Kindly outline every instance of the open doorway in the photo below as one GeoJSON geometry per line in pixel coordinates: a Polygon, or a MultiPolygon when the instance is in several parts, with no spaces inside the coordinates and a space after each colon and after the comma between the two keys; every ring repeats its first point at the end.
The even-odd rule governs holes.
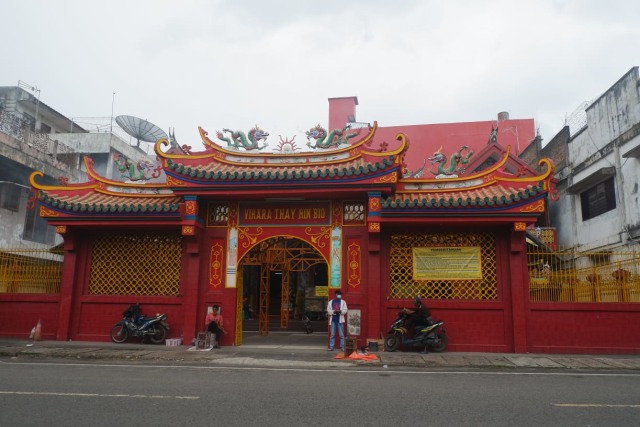
{"type": "Polygon", "coordinates": [[[324,315],[327,299],[326,295],[328,283],[328,266],[325,258],[307,242],[293,237],[274,237],[258,244],[245,255],[239,264],[242,280],[243,316],[243,337],[248,333],[256,333],[261,336],[266,336],[276,332],[298,334],[304,333],[303,316],[305,312],[314,324],[314,333],[326,336],[326,321],[324,315]]]}

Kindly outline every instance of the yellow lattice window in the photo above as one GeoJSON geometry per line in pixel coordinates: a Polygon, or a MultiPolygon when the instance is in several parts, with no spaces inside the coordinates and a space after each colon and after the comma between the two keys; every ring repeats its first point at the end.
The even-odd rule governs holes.
{"type": "Polygon", "coordinates": [[[0,293],[25,293],[56,294],[60,293],[61,274],[63,255],[62,250],[56,249],[45,250],[17,248],[8,248],[0,251],[0,293]]]}
{"type": "Polygon", "coordinates": [[[437,232],[425,232],[423,233],[396,233],[391,235],[390,254],[390,294],[392,299],[402,299],[413,298],[417,295],[429,299],[491,300],[497,299],[496,261],[495,248],[495,235],[491,233],[437,232]],[[414,248],[436,248],[453,248],[457,247],[480,248],[480,264],[481,278],[475,278],[456,280],[440,279],[424,280],[416,279],[422,276],[414,273],[414,248]]]}
{"type": "Polygon", "coordinates": [[[125,235],[107,235],[99,236],[95,241],[92,256],[89,290],[89,294],[112,295],[177,296],[180,290],[180,274],[182,247],[182,238],[178,235],[146,234],[127,234],[125,235]]]}

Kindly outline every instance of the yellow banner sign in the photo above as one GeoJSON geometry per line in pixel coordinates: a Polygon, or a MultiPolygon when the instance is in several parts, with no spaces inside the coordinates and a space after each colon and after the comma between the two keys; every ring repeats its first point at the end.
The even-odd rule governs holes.
{"type": "Polygon", "coordinates": [[[328,290],[328,286],[315,286],[315,296],[318,297],[326,297],[329,295],[328,290]]]}
{"type": "Polygon", "coordinates": [[[482,279],[482,272],[481,251],[481,247],[432,247],[428,248],[413,248],[413,280],[457,280],[482,279]]]}

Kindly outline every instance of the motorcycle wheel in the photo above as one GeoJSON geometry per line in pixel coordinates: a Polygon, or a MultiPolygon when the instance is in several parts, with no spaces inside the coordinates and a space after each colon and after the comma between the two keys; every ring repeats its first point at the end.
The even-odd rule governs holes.
{"type": "Polygon", "coordinates": [[[110,332],[111,340],[115,343],[123,343],[129,338],[129,334],[128,330],[123,323],[118,323],[112,327],[110,332]]]}
{"type": "Polygon", "coordinates": [[[395,334],[389,334],[385,339],[384,343],[385,351],[392,352],[396,351],[399,347],[401,342],[401,338],[399,335],[395,334]]]}
{"type": "Polygon", "coordinates": [[[436,334],[439,340],[439,344],[438,345],[431,348],[433,352],[439,353],[445,351],[447,347],[448,343],[448,338],[445,332],[443,331],[437,331],[436,334]]]}
{"type": "Polygon", "coordinates": [[[165,327],[162,325],[154,325],[152,333],[148,334],[149,339],[152,344],[162,344],[165,340],[167,335],[167,331],[165,327]]]}

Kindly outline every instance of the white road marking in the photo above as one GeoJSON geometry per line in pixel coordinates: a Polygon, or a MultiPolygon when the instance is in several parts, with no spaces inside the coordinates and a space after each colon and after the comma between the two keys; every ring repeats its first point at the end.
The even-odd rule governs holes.
{"type": "Polygon", "coordinates": [[[590,407],[619,408],[640,408],[640,404],[581,404],[561,403],[557,403],[552,406],[563,407],[590,407]]]}
{"type": "Polygon", "coordinates": [[[0,391],[0,395],[33,395],[56,396],[88,397],[93,397],[132,398],[161,399],[191,399],[193,400],[201,398],[198,396],[174,396],[152,395],[141,395],[119,394],[109,394],[87,393],[74,393],[52,392],[36,392],[14,391],[0,391]]]}

